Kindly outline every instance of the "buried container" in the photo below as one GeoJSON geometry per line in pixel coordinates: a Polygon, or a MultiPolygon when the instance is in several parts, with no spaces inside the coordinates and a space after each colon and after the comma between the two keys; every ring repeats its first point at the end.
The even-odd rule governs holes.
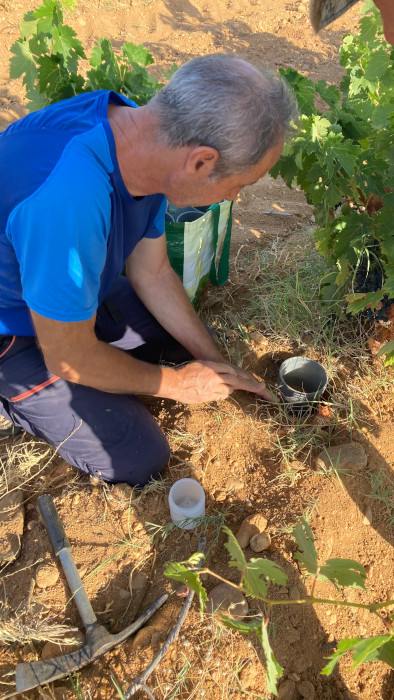
{"type": "Polygon", "coordinates": [[[191,529],[196,526],[193,521],[187,519],[201,517],[205,515],[205,494],[203,488],[196,480],[188,478],[183,478],[174,483],[169,492],[169,503],[171,519],[175,523],[182,529],[191,529]]]}
{"type": "Polygon", "coordinates": [[[182,212],[183,213],[179,214],[176,221],[179,223],[192,222],[202,217],[204,215],[201,211],[194,209],[191,210],[182,212]]]}
{"type": "Polygon", "coordinates": [[[327,387],[328,379],[326,372],[322,366],[316,361],[306,357],[296,357],[289,358],[282,363],[279,369],[277,384],[280,391],[285,401],[297,407],[304,407],[318,400],[327,387]]]}

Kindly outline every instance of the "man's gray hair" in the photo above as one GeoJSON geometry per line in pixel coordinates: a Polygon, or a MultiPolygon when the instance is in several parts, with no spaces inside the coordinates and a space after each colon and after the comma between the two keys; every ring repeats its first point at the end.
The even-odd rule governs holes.
{"type": "Polygon", "coordinates": [[[213,174],[216,180],[232,174],[245,172],[262,159],[269,149],[277,145],[288,133],[291,121],[296,118],[298,113],[296,101],[285,81],[273,71],[260,71],[248,62],[232,55],[214,54],[193,59],[183,65],[149,103],[157,115],[160,133],[170,147],[198,146],[203,145],[215,148],[220,155],[213,174]]]}

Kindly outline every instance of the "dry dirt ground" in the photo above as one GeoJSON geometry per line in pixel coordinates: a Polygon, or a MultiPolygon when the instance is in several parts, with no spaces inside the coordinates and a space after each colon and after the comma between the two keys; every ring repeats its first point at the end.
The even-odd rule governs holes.
{"type": "MultiPolygon", "coordinates": [[[[114,633],[129,624],[138,610],[168,591],[169,601],[143,634],[131,639],[73,678],[25,694],[24,698],[117,698],[113,679],[125,690],[152,658],[179,614],[184,599],[172,595],[178,585],[163,577],[164,562],[186,560],[196,549],[199,535],[174,529],[151,545],[148,522],[163,526],[169,522],[168,487],[178,478],[191,475],[203,484],[207,498],[207,513],[225,512],[225,522],[234,532],[245,516],[259,511],[266,516],[273,543],[266,555],[281,565],[289,577],[286,589],[271,589],[271,596],[292,600],[311,588],[308,580],[304,583],[293,556],[296,546],[287,532],[302,514],[307,515],[322,557],[352,557],[368,569],[367,592],[353,590],[345,594],[352,602],[382,601],[393,595],[393,513],[377,498],[377,479],[393,479],[392,398],[380,362],[363,367],[340,353],[331,363],[329,399],[339,405],[336,423],[317,426],[312,446],[291,455],[290,466],[283,457],[292,429],[274,408],[267,409],[250,396],[240,394],[221,404],[191,408],[164,401],[148,402],[169,437],[173,453],[162,484],[137,496],[100,486],[93,486],[54,455],[41,456],[44,448],[29,442],[29,435],[0,443],[2,465],[10,457],[14,474],[38,473],[24,488],[25,516],[19,559],[2,569],[2,615],[20,615],[20,638],[25,630],[25,642],[0,645],[0,693],[12,692],[15,664],[52,655],[56,652],[42,641],[29,643],[27,625],[62,624],[78,629],[80,623],[63,574],[46,579],[38,567],[55,561],[37,509],[37,494],[49,491],[54,498],[72,546],[74,557],[98,618],[114,633]],[[361,442],[368,456],[368,467],[356,476],[342,472],[339,479],[312,469],[318,449],[328,440],[337,445],[350,439],[361,442]],[[343,395],[352,397],[342,411],[343,395]]],[[[109,37],[116,47],[129,40],[147,45],[159,66],[165,68],[198,55],[215,51],[236,52],[261,66],[292,66],[309,76],[335,82],[340,75],[337,52],[343,33],[356,27],[358,5],[316,38],[309,25],[307,3],[278,0],[129,0],[81,0],[70,21],[88,51],[98,37],[109,37]]],[[[202,312],[217,327],[223,347],[234,360],[242,358],[243,364],[273,386],[281,359],[306,350],[267,333],[264,320],[242,329],[243,304],[253,280],[253,256],[264,250],[294,266],[312,244],[309,231],[311,212],[300,192],[291,192],[268,177],[242,194],[235,204],[230,280],[223,290],[210,289],[202,312]],[[266,210],[291,212],[291,218],[260,213],[266,210]]],[[[393,700],[394,673],[381,663],[367,664],[351,673],[348,657],[329,678],[319,675],[326,657],[341,638],[385,633],[381,620],[355,608],[308,607],[287,604],[272,616],[272,641],[277,659],[285,669],[279,697],[328,699],[393,700]]],[[[178,640],[147,684],[156,699],[267,698],[263,655],[257,641],[223,629],[213,618],[200,616],[194,605],[178,640]]],[[[22,84],[8,79],[9,48],[17,37],[22,13],[37,6],[36,0],[0,3],[0,128],[24,114],[22,84]]],[[[207,530],[210,569],[235,581],[236,572],[228,567],[223,535],[217,540],[214,526],[207,530]]],[[[320,596],[344,597],[329,584],[319,585],[320,596]]],[[[261,614],[261,606],[250,601],[250,614],[261,614]]],[[[216,583],[210,575],[204,582],[209,591],[216,583]]],[[[386,504],[393,495],[386,492],[386,504]]]]}

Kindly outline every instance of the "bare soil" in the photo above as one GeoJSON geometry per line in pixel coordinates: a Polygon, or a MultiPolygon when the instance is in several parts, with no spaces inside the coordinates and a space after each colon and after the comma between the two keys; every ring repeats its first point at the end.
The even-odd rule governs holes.
{"type": "MultiPolygon", "coordinates": [[[[330,439],[334,445],[353,439],[362,444],[368,456],[368,467],[360,474],[329,478],[312,470],[317,451],[312,449],[295,482],[281,478],[286,470],[278,444],[278,428],[274,408],[266,409],[252,396],[240,393],[217,405],[186,407],[167,401],[146,401],[171,440],[172,458],[163,475],[167,486],[185,475],[199,479],[206,491],[208,515],[221,508],[226,511],[226,524],[235,532],[246,514],[264,513],[273,542],[267,556],[282,566],[290,579],[285,589],[270,588],[271,596],[292,600],[311,588],[310,580],[304,581],[294,558],[295,543],[286,531],[302,514],[308,514],[321,558],[340,557],[357,559],[368,569],[367,591],[336,592],[330,584],[319,585],[319,595],[367,603],[393,597],[394,533],[384,503],[373,498],[372,479],[382,473],[393,476],[392,395],[374,379],[381,370],[380,362],[371,363],[370,380],[354,361],[343,362],[332,392],[345,388],[359,397],[358,423],[337,425],[330,439]]],[[[169,522],[167,489],[155,489],[121,502],[120,489],[93,485],[54,455],[25,491],[26,512],[20,557],[2,571],[2,608],[14,613],[28,608],[28,617],[81,627],[63,573],[39,587],[36,567],[55,562],[37,507],[37,494],[50,491],[54,498],[72,546],[73,554],[98,618],[114,633],[130,623],[142,605],[143,609],[166,591],[171,597],[145,633],[129,640],[74,678],[58,682],[47,688],[25,693],[24,698],[117,698],[112,678],[125,690],[147,665],[173,625],[184,600],[173,594],[178,585],[162,576],[165,562],[186,560],[197,549],[198,533],[175,530],[151,544],[147,522],[163,525],[169,522]]],[[[76,30],[88,52],[98,37],[109,37],[117,48],[126,40],[146,44],[159,67],[166,68],[198,55],[213,52],[236,52],[257,64],[278,68],[292,66],[313,78],[337,82],[341,74],[337,52],[343,33],[355,29],[359,4],[316,38],[309,24],[307,2],[235,0],[135,0],[127,2],[81,0],[69,22],[76,30]]],[[[277,660],[285,667],[281,698],[311,697],[325,699],[394,700],[394,672],[382,663],[365,664],[352,673],[348,657],[330,677],[319,675],[327,657],[341,638],[383,634],[386,628],[378,618],[355,609],[324,606],[314,609],[289,604],[280,607],[272,617],[272,639],[277,660]]],[[[201,618],[194,604],[178,640],[147,683],[155,698],[266,698],[264,657],[257,641],[222,629],[209,615],[201,618]]],[[[309,232],[311,213],[301,192],[289,191],[282,182],[267,178],[243,192],[235,203],[230,280],[223,290],[210,289],[202,313],[220,315],[222,304],[236,316],[242,313],[242,294],[247,294],[248,280],[234,264],[239,255],[265,248],[296,262],[312,244],[309,232]],[[292,217],[261,213],[265,211],[288,212],[292,217]]],[[[0,3],[0,128],[25,114],[22,85],[8,78],[9,47],[17,37],[22,13],[35,7],[37,0],[0,3]]],[[[261,323],[262,338],[242,337],[235,326],[224,342],[231,357],[242,356],[245,366],[274,386],[279,362],[297,350],[290,342],[280,344],[264,334],[264,318],[261,323]]],[[[55,653],[42,643],[0,645],[0,693],[12,692],[15,664],[55,653]]],[[[208,564],[217,574],[236,581],[236,571],[228,568],[223,534],[215,544],[215,530],[208,529],[208,564]]],[[[2,440],[0,450],[23,448],[29,437],[24,435],[14,442],[2,440]]],[[[203,581],[209,591],[216,583],[212,576],[203,581]]],[[[256,603],[250,602],[251,614],[262,611],[256,603]]],[[[331,427],[323,424],[327,437],[331,427]]]]}

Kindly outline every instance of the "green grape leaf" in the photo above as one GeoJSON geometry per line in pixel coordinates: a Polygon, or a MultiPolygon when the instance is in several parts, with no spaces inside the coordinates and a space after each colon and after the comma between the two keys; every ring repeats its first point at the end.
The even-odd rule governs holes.
{"type": "Polygon", "coordinates": [[[390,366],[394,364],[394,340],[391,340],[383,345],[380,349],[377,354],[377,357],[386,356],[385,359],[385,366],[390,366]]]}
{"type": "Polygon", "coordinates": [[[246,564],[246,560],[242,550],[237,540],[233,534],[230,529],[225,526],[224,525],[223,530],[228,536],[228,541],[225,545],[226,549],[230,552],[231,559],[229,562],[229,566],[238,568],[241,572],[245,570],[246,564]]]}
{"type": "Polygon", "coordinates": [[[60,8],[58,0],[43,0],[42,5],[34,10],[34,17],[38,19],[39,18],[48,18],[52,19],[55,10],[60,8]]]}
{"type": "Polygon", "coordinates": [[[375,292],[363,293],[349,294],[345,295],[345,299],[348,301],[349,305],[347,311],[350,313],[355,314],[365,309],[369,304],[374,310],[378,303],[382,299],[383,295],[381,291],[377,291],[375,292]]]}
{"type": "Polygon", "coordinates": [[[314,539],[313,534],[307,522],[303,517],[291,533],[294,537],[298,545],[299,549],[294,556],[309,573],[316,574],[318,567],[318,558],[314,543],[314,539]]]}
{"type": "Polygon", "coordinates": [[[376,16],[362,17],[360,21],[360,40],[365,43],[369,43],[375,40],[378,24],[376,20],[376,16]]]}
{"type": "Polygon", "coordinates": [[[56,27],[53,30],[53,52],[61,55],[66,59],[74,59],[75,54],[83,58],[86,58],[81,42],[76,37],[76,33],[72,28],[67,25],[62,25],[61,30],[56,27]]]}
{"type": "Polygon", "coordinates": [[[267,678],[266,677],[267,690],[276,696],[278,695],[277,684],[283,673],[283,668],[276,660],[272,649],[269,640],[267,626],[262,622],[259,628],[255,630],[262,645],[265,657],[267,678]]]}
{"type": "Polygon", "coordinates": [[[392,76],[392,63],[385,47],[383,46],[378,46],[369,59],[365,71],[365,79],[374,84],[376,80],[381,79],[388,70],[392,76]]]}
{"type": "Polygon", "coordinates": [[[145,66],[152,64],[154,61],[152,56],[150,52],[146,49],[141,44],[136,46],[131,42],[127,42],[122,47],[122,54],[125,60],[131,63],[136,63],[145,66]]]}
{"type": "Polygon", "coordinates": [[[315,97],[315,87],[312,81],[291,68],[284,70],[279,68],[279,72],[289,84],[293,90],[299,106],[300,113],[304,115],[312,115],[315,111],[314,103],[315,97]]]}
{"type": "Polygon", "coordinates": [[[20,25],[20,39],[25,39],[29,37],[36,32],[37,26],[37,20],[34,16],[33,11],[28,11],[24,16],[22,21],[20,25]]]}
{"type": "Polygon", "coordinates": [[[75,7],[78,5],[77,0],[62,0],[62,4],[64,8],[68,9],[69,11],[73,12],[75,7]]]}
{"type": "Polygon", "coordinates": [[[38,81],[39,89],[41,93],[47,92],[54,93],[61,77],[61,58],[53,55],[51,56],[42,56],[38,61],[38,81]]]}
{"type": "Polygon", "coordinates": [[[207,594],[199,578],[198,572],[186,567],[184,564],[176,562],[170,562],[165,565],[164,574],[167,577],[180,582],[186,585],[191,589],[199,596],[200,606],[208,600],[207,594]]]}
{"type": "Polygon", "coordinates": [[[10,60],[10,79],[16,79],[23,76],[23,83],[27,90],[32,90],[37,76],[37,70],[34,58],[30,50],[28,42],[19,40],[12,45],[10,50],[13,55],[10,60]]]}
{"type": "Polygon", "coordinates": [[[310,134],[312,142],[318,141],[323,138],[327,136],[331,125],[328,119],[314,115],[312,118],[312,126],[310,134]]]}
{"type": "Polygon", "coordinates": [[[366,572],[363,566],[359,563],[350,559],[340,559],[334,558],[326,561],[325,565],[320,567],[319,574],[319,578],[324,578],[335,582],[342,587],[351,587],[365,589],[366,572]]]}
{"type": "Polygon", "coordinates": [[[260,628],[262,623],[260,619],[256,619],[249,621],[240,620],[236,620],[225,615],[221,613],[220,618],[221,622],[227,627],[247,635],[251,634],[260,628]]]}
{"type": "Polygon", "coordinates": [[[357,168],[358,162],[358,156],[361,149],[348,140],[345,142],[339,142],[337,133],[328,136],[325,146],[326,152],[326,161],[329,166],[329,177],[334,173],[332,165],[336,160],[345,171],[349,177],[353,176],[357,168]]]}
{"type": "Polygon", "coordinates": [[[328,85],[325,80],[319,80],[315,85],[315,90],[326,103],[331,107],[336,107],[340,98],[340,94],[338,89],[333,85],[328,85]]]}
{"type": "Polygon", "coordinates": [[[366,639],[356,638],[351,639],[347,638],[340,641],[338,645],[338,649],[332,656],[328,664],[323,669],[321,673],[324,675],[330,675],[341,657],[348,651],[353,651],[353,662],[351,669],[353,670],[363,662],[371,661],[384,660],[385,656],[392,664],[394,661],[394,640],[392,634],[387,634],[366,639]],[[389,645],[385,652],[384,645],[389,645]]]}
{"type": "Polygon", "coordinates": [[[244,578],[244,586],[249,596],[250,595],[259,595],[266,596],[267,590],[267,584],[260,576],[264,576],[265,579],[284,586],[287,581],[287,576],[283,570],[276,563],[269,560],[260,558],[256,559],[252,558],[246,565],[246,568],[244,578]]]}
{"type": "Polygon", "coordinates": [[[384,644],[377,649],[377,659],[386,663],[392,668],[394,668],[394,636],[389,641],[384,644]]]}

